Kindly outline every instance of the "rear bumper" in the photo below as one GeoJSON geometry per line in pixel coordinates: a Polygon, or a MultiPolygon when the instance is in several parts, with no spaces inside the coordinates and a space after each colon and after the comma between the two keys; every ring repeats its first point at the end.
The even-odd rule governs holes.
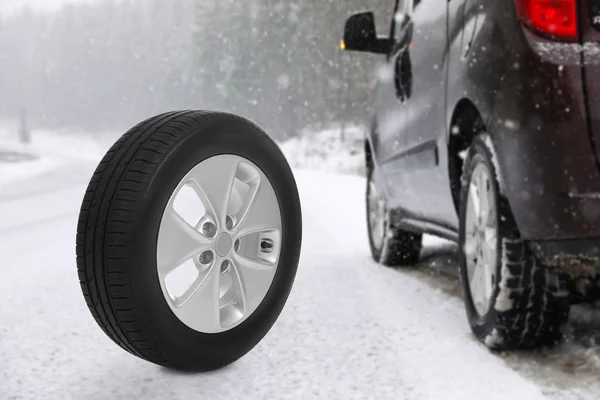
{"type": "Polygon", "coordinates": [[[600,237],[594,238],[575,240],[551,241],[536,241],[530,242],[531,249],[542,264],[558,268],[575,277],[595,276],[600,273],[600,237]]]}
{"type": "Polygon", "coordinates": [[[583,86],[580,50],[577,45],[550,43],[521,28],[515,38],[502,85],[495,98],[493,115],[488,125],[498,156],[503,187],[523,238],[535,242],[559,241],[581,239],[597,240],[600,236],[600,175],[589,130],[583,86]]]}

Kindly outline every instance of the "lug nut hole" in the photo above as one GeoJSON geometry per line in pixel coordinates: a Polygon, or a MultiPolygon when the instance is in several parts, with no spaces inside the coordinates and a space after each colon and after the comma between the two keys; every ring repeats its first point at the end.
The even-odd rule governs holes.
{"type": "Polygon", "coordinates": [[[205,266],[209,265],[213,262],[214,258],[214,255],[212,251],[206,251],[201,254],[200,255],[198,259],[199,263],[205,266]]]}
{"type": "Polygon", "coordinates": [[[202,227],[202,232],[206,237],[210,238],[214,238],[216,234],[217,230],[216,225],[211,222],[206,222],[202,227]]]}

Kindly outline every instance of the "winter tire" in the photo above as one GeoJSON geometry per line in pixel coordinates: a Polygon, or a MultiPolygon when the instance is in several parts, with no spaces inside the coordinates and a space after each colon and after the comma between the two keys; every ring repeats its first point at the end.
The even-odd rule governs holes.
{"type": "Polygon", "coordinates": [[[159,365],[176,369],[196,371],[214,370],[234,362],[253,348],[268,332],[280,314],[292,287],[299,259],[302,231],[300,202],[293,174],[280,150],[267,134],[250,122],[234,115],[199,111],[167,113],[142,122],[119,139],[102,160],[92,178],[82,204],[77,232],[77,266],[82,290],[88,306],[97,323],[114,342],[132,354],[159,365]]]}
{"type": "Polygon", "coordinates": [[[374,168],[368,167],[367,172],[366,205],[367,223],[369,242],[372,257],[377,262],[383,265],[392,267],[403,266],[410,266],[416,264],[419,259],[422,242],[422,235],[401,230],[393,226],[390,222],[389,214],[384,197],[376,184],[374,168]]]}
{"type": "Polygon", "coordinates": [[[491,349],[501,350],[515,348],[530,348],[552,343],[560,338],[560,325],[566,321],[569,309],[569,301],[565,278],[559,271],[540,265],[525,242],[521,239],[507,199],[501,192],[498,172],[494,163],[494,153],[491,139],[486,134],[476,137],[469,150],[463,174],[460,208],[460,225],[459,240],[461,251],[460,276],[468,319],[474,335],[491,349]]]}

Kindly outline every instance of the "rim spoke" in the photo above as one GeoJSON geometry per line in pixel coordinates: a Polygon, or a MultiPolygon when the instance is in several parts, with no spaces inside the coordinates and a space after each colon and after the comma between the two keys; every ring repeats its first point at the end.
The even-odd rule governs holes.
{"type": "Polygon", "coordinates": [[[495,253],[488,245],[484,243],[483,246],[483,260],[482,260],[484,288],[485,290],[486,299],[492,298],[491,297],[493,289],[492,284],[492,280],[495,273],[496,262],[495,257],[495,253]]]}
{"type": "MultiPolygon", "coordinates": [[[[496,218],[496,206],[494,200],[490,197],[488,199],[488,205],[487,209],[488,211],[486,217],[484,221],[484,226],[487,230],[487,228],[492,228],[495,233],[497,223],[496,218]]],[[[493,196],[490,192],[489,196],[493,196]]]]}
{"type": "Polygon", "coordinates": [[[206,212],[211,212],[219,229],[225,227],[226,221],[227,209],[232,188],[239,162],[233,162],[226,158],[215,157],[205,161],[201,164],[201,168],[196,168],[191,171],[190,176],[190,185],[195,191],[208,211],[206,212]]]}
{"type": "Polygon", "coordinates": [[[487,182],[486,178],[482,172],[479,178],[479,193],[480,207],[478,215],[482,224],[486,223],[488,218],[490,205],[489,196],[489,192],[487,188],[487,182]]]}
{"type": "Polygon", "coordinates": [[[253,309],[257,307],[264,297],[270,286],[273,279],[267,279],[275,274],[275,265],[260,261],[250,259],[234,253],[232,258],[234,269],[239,280],[242,291],[242,296],[245,309],[253,309]]]}
{"type": "Polygon", "coordinates": [[[473,273],[470,279],[470,286],[472,298],[474,304],[480,304],[483,297],[483,293],[484,287],[483,289],[482,281],[483,269],[479,260],[473,267],[473,273]]]}
{"type": "Polygon", "coordinates": [[[476,253],[476,240],[472,238],[467,237],[466,241],[465,242],[465,249],[464,247],[465,254],[468,260],[470,261],[474,260],[476,253]]]}
{"type": "Polygon", "coordinates": [[[487,226],[484,228],[486,245],[491,249],[496,250],[497,246],[497,231],[496,227],[487,226]]]}
{"type": "Polygon", "coordinates": [[[467,200],[467,207],[466,222],[467,234],[474,234],[477,223],[478,222],[476,218],[478,214],[477,215],[478,209],[478,200],[473,186],[471,186],[469,192],[467,200]]]}
{"type": "Polygon", "coordinates": [[[211,241],[204,237],[187,223],[173,208],[171,203],[169,204],[163,216],[161,223],[158,240],[157,263],[158,270],[163,278],[188,259],[204,250],[208,249],[211,241]]]}
{"type": "Polygon", "coordinates": [[[217,258],[210,269],[204,274],[199,277],[186,292],[182,297],[182,301],[176,304],[180,317],[188,321],[196,322],[204,327],[214,331],[221,330],[219,294],[220,270],[220,264],[221,260],[217,258]]]}
{"type": "Polygon", "coordinates": [[[476,184],[472,182],[469,188],[469,202],[471,203],[474,213],[474,217],[475,217],[479,216],[480,210],[480,193],[478,192],[478,188],[476,184]]]}
{"type": "Polygon", "coordinates": [[[281,218],[277,199],[273,190],[266,180],[267,178],[261,175],[256,185],[256,188],[248,204],[247,208],[236,229],[238,237],[253,233],[271,230],[281,230],[281,218]]]}

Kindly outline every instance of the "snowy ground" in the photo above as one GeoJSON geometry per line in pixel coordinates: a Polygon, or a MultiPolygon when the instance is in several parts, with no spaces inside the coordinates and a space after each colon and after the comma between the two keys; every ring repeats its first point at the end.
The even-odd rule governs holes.
{"type": "Polygon", "coordinates": [[[364,143],[365,127],[350,125],[343,128],[343,134],[339,126],[334,126],[316,133],[310,131],[302,132],[300,136],[281,144],[282,149],[293,168],[312,169],[329,172],[360,175],[364,175],[364,143]]]}
{"type": "MultiPolygon", "coordinates": [[[[0,257],[3,261],[0,283],[0,399],[187,399],[191,398],[210,399],[508,399],[600,399],[600,360],[598,348],[587,343],[594,333],[589,326],[572,324],[570,329],[580,328],[568,342],[552,350],[494,355],[484,348],[470,335],[453,270],[456,263],[455,245],[428,237],[421,267],[401,270],[388,269],[375,264],[369,257],[364,219],[364,179],[359,177],[304,169],[296,170],[304,214],[304,241],[298,277],[288,303],[279,321],[259,346],[239,362],[223,370],[203,375],[175,373],[152,365],[127,354],[106,338],[89,314],[82,297],[75,270],[74,242],[78,207],[102,147],[89,144],[88,151],[67,151],[59,138],[54,143],[48,135],[47,150],[31,146],[28,153],[41,158],[12,164],[0,161],[0,257]],[[55,158],[57,164],[31,173],[33,163],[55,158]]],[[[313,163],[314,157],[301,157],[295,145],[287,145],[286,153],[296,154],[294,164],[313,163]]],[[[311,167],[331,168],[327,157],[311,167]]],[[[348,145],[331,143],[340,151],[348,145]]]]}

